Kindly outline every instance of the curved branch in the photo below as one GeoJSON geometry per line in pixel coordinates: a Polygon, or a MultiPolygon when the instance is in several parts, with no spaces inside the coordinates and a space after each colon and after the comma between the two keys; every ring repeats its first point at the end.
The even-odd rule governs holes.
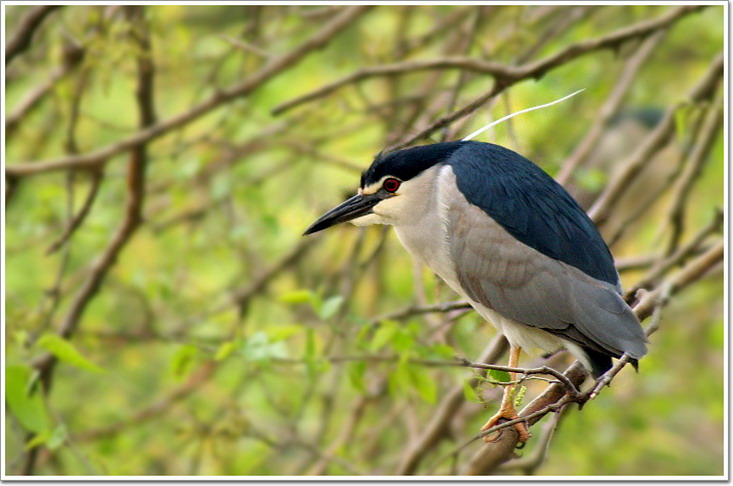
{"type": "Polygon", "coordinates": [[[91,171],[91,185],[86,198],[81,208],[69,223],[61,236],[56,239],[46,250],[46,254],[49,255],[55,252],[65,244],[84,220],[88,214],[96,198],[99,189],[103,180],[103,170],[100,169],[91,171]]]}
{"type": "Polygon", "coordinates": [[[275,116],[279,115],[300,105],[326,96],[349,84],[376,77],[387,77],[429,70],[442,69],[460,69],[466,71],[490,75],[500,78],[515,78],[521,74],[521,70],[515,67],[505,65],[497,62],[485,61],[468,57],[445,57],[447,58],[430,59],[409,61],[363,68],[317,89],[276,106],[271,112],[275,116]]]}
{"type": "MultiPolygon", "coordinates": [[[[646,165],[647,161],[666,145],[675,132],[675,112],[682,106],[681,102],[670,107],[665,113],[662,119],[654,130],[643,143],[627,160],[624,164],[624,168],[604,190],[590,210],[589,215],[598,226],[602,225],[608,219],[611,210],[624,192],[632,179],[637,176],[646,165]]],[[[724,57],[721,52],[712,62],[709,69],[688,95],[689,100],[693,102],[699,102],[712,96],[723,75],[724,57]]]]}
{"type": "MultiPolygon", "coordinates": [[[[449,424],[465,400],[464,396],[463,383],[452,389],[441,401],[434,412],[430,421],[424,428],[419,438],[410,446],[401,460],[396,473],[402,475],[414,474],[421,461],[425,458],[426,454],[437,446],[444,437],[448,435],[449,424]]],[[[508,350],[508,342],[503,335],[498,334],[487,347],[478,360],[483,363],[490,363],[495,362],[508,350]]]]}
{"type": "Polygon", "coordinates": [[[457,69],[491,75],[496,78],[513,84],[522,79],[542,77],[546,72],[593,51],[617,47],[630,40],[642,37],[665,28],[686,15],[702,8],[702,6],[683,6],[671,11],[657,19],[641,22],[635,25],[617,31],[605,36],[573,44],[558,52],[543,59],[517,67],[466,57],[451,57],[440,59],[421,60],[364,68],[311,92],[281,104],[272,110],[272,115],[278,115],[297,106],[325,96],[346,85],[370,78],[396,75],[435,69],[457,69]]]}
{"type": "MultiPolygon", "coordinates": [[[[589,396],[581,396],[574,399],[566,393],[564,384],[556,383],[549,387],[519,413],[518,419],[500,424],[486,431],[486,435],[502,429],[502,433],[496,441],[484,445],[465,466],[461,474],[476,475],[488,474],[511,457],[518,442],[518,433],[511,425],[523,421],[530,425],[534,424],[547,414],[558,410],[570,403],[577,402],[582,406],[589,396]]],[[[633,309],[640,321],[646,319],[657,309],[665,304],[669,298],[699,279],[711,269],[722,262],[725,244],[722,240],[712,248],[691,262],[653,291],[645,293],[638,304],[633,309]]],[[[568,380],[578,388],[586,378],[587,373],[577,360],[564,373],[568,380]]],[[[437,464],[454,455],[478,439],[482,435],[477,435],[440,460],[437,464]]],[[[609,373],[608,383],[625,364],[622,358],[609,373]]],[[[653,333],[658,325],[658,318],[644,329],[648,334],[653,333]]],[[[594,386],[593,390],[606,378],[601,376],[594,386]]]]}
{"type": "Polygon", "coordinates": [[[368,11],[370,6],[361,5],[346,8],[321,30],[289,52],[269,62],[250,77],[239,84],[215,93],[211,97],[188,110],[158,123],[145,127],[136,133],[108,146],[87,154],[60,158],[44,162],[27,162],[6,166],[6,174],[11,177],[31,176],[58,170],[91,168],[105,164],[108,159],[142,144],[149,142],[198,119],[215,109],[235,99],[247,96],[273,77],[299,63],[307,54],[324,46],[338,34],[349,26],[359,17],[368,11]]]}
{"type": "Polygon", "coordinates": [[[395,150],[403,148],[425,138],[435,131],[442,128],[456,120],[468,115],[510,86],[524,79],[538,79],[551,70],[589,53],[594,51],[606,49],[616,49],[628,41],[645,37],[659,30],[666,28],[683,17],[703,7],[700,6],[683,6],[673,10],[657,19],[645,21],[602,37],[574,44],[559,52],[536,62],[525,66],[520,74],[514,78],[496,78],[494,85],[488,92],[461,108],[448,115],[437,120],[417,134],[406,140],[388,149],[395,150]]]}
{"type": "MultiPolygon", "coordinates": [[[[76,294],[68,312],[57,331],[59,336],[65,339],[70,338],[75,332],[87,307],[99,290],[102,284],[121,252],[142,222],[142,211],[145,193],[145,171],[148,159],[146,145],[143,143],[134,147],[130,154],[130,162],[128,168],[128,199],[124,218],[115,235],[92,268],[81,288],[76,294]]],[[[149,126],[155,122],[155,113],[153,99],[153,87],[154,67],[150,55],[151,47],[147,29],[142,27],[132,34],[141,51],[137,61],[137,80],[136,95],[141,127],[149,126]]],[[[53,374],[59,358],[49,353],[42,356],[35,361],[34,365],[38,371],[45,394],[50,392],[53,374]]],[[[142,7],[130,5],[127,9],[129,18],[134,25],[145,25],[142,7]]],[[[30,449],[24,468],[24,474],[32,474],[37,456],[37,447],[30,449]]]]}
{"type": "Polygon", "coordinates": [[[618,112],[641,68],[663,39],[667,31],[664,29],[647,38],[637,51],[626,62],[613,89],[594,119],[593,124],[583,139],[564,163],[556,178],[561,185],[565,185],[571,177],[575,169],[585,161],[596,147],[608,123],[618,112]]]}
{"type": "Polygon", "coordinates": [[[8,40],[5,51],[5,66],[7,67],[13,59],[23,52],[30,46],[33,36],[45,18],[55,10],[62,6],[60,5],[41,5],[35,7],[19,20],[20,25],[13,36],[8,40]]]}

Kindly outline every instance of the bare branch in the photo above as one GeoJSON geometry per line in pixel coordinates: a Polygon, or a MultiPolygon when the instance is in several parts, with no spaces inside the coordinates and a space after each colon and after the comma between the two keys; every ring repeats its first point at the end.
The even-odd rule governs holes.
{"type": "Polygon", "coordinates": [[[701,173],[703,166],[708,159],[708,155],[723,126],[723,112],[719,104],[722,104],[722,93],[720,93],[713,103],[702,124],[698,142],[693,149],[679,179],[672,195],[672,205],[669,210],[669,216],[663,220],[671,225],[672,231],[667,248],[667,253],[672,253],[678,245],[684,228],[684,209],[694,183],[701,173]]]}
{"type": "MultiPolygon", "coordinates": [[[[568,395],[564,384],[557,383],[550,386],[521,411],[518,419],[502,423],[474,437],[438,461],[436,466],[483,436],[501,430],[502,432],[495,442],[485,444],[466,465],[461,474],[472,475],[488,474],[511,457],[518,442],[518,433],[511,425],[521,422],[533,425],[548,413],[558,411],[567,404],[576,401],[582,405],[589,395],[572,398],[568,395]]],[[[723,259],[724,242],[720,241],[717,245],[687,265],[653,292],[646,292],[638,304],[634,308],[634,312],[642,321],[667,302],[669,298],[698,279],[713,267],[721,263],[723,259]]],[[[573,385],[579,388],[588,373],[577,360],[564,374],[573,385]]],[[[611,379],[622,368],[628,358],[622,357],[613,369],[611,379]]],[[[648,334],[654,332],[659,322],[655,318],[645,330],[648,334]]],[[[606,380],[602,376],[599,380],[606,380]]]]}
{"type": "MultiPolygon", "coordinates": [[[[448,433],[450,423],[460,407],[465,401],[463,388],[462,384],[455,387],[445,395],[431,417],[430,422],[426,425],[418,439],[410,446],[401,459],[396,474],[405,475],[414,474],[417,468],[428,452],[435,448],[448,433]]],[[[494,363],[508,350],[508,343],[504,335],[497,335],[486,348],[478,360],[483,363],[494,363]]],[[[471,386],[475,384],[475,377],[472,381],[471,386]]]]}
{"type": "Polygon", "coordinates": [[[160,398],[140,410],[129,417],[117,422],[98,429],[89,430],[78,435],[76,440],[83,441],[89,441],[111,436],[123,431],[131,425],[138,425],[156,418],[163,414],[168,413],[174,404],[184,399],[201,388],[201,386],[211,378],[216,370],[216,362],[210,361],[205,363],[197,370],[191,373],[184,383],[172,389],[160,398]]]}
{"type": "MultiPolygon", "coordinates": [[[[58,329],[58,335],[65,339],[70,338],[75,332],[88,305],[99,290],[109,271],[116,261],[119,255],[141,223],[142,210],[145,193],[145,170],[147,163],[147,147],[143,144],[132,147],[128,169],[128,199],[124,219],[113,238],[93,266],[82,286],[75,296],[68,312],[58,329]]],[[[154,68],[150,56],[150,42],[144,22],[142,7],[127,7],[130,20],[139,28],[133,35],[140,48],[141,53],[137,61],[138,73],[136,96],[140,118],[140,127],[150,126],[155,120],[153,97],[153,84],[154,68]]],[[[51,389],[53,373],[59,358],[49,352],[36,360],[34,364],[37,369],[46,395],[51,389]]],[[[37,456],[35,452],[26,463],[24,474],[32,474],[37,456]]]]}
{"type": "Polygon", "coordinates": [[[556,178],[560,184],[566,184],[570,178],[574,170],[584,162],[595,147],[608,123],[618,111],[622,105],[631,86],[639,71],[651,54],[661,42],[666,34],[666,30],[660,30],[645,40],[636,52],[628,59],[623,68],[618,80],[614,85],[613,89],[594,119],[593,124],[575,150],[564,163],[556,178]]]}
{"type": "Polygon", "coordinates": [[[103,173],[102,168],[90,171],[91,181],[89,191],[85,200],[81,208],[69,223],[61,236],[50,245],[46,251],[47,255],[54,253],[65,244],[84,220],[88,214],[96,198],[99,189],[103,180],[103,173]]]}
{"type": "Polygon", "coordinates": [[[349,84],[376,77],[383,77],[399,75],[427,70],[454,69],[460,69],[466,71],[492,75],[493,77],[510,78],[516,76],[515,68],[491,61],[485,61],[467,57],[449,57],[444,58],[409,61],[363,68],[353,73],[304,95],[298,97],[279,105],[272,110],[272,115],[279,115],[302,104],[324,97],[349,84]]]}
{"type": "Polygon", "coordinates": [[[493,86],[489,91],[458,110],[437,120],[417,134],[402,142],[389,148],[390,151],[406,147],[426,138],[435,131],[471,113],[505,89],[521,80],[528,79],[538,79],[551,70],[591,52],[607,49],[616,49],[628,41],[645,37],[655,32],[666,28],[685,16],[702,8],[702,6],[683,6],[670,11],[657,19],[642,22],[601,37],[571,45],[559,52],[535,62],[516,69],[510,76],[496,77],[493,86]]]}
{"type": "Polygon", "coordinates": [[[29,47],[35,33],[38,29],[45,18],[55,10],[62,6],[60,5],[40,5],[33,8],[19,20],[19,26],[12,37],[7,42],[5,52],[5,66],[7,67],[13,59],[19,55],[29,47]]]}
{"type": "Polygon", "coordinates": [[[567,391],[572,398],[576,398],[579,394],[577,387],[562,373],[549,367],[545,366],[534,368],[516,368],[512,367],[489,364],[473,363],[465,359],[458,359],[462,366],[480,369],[503,371],[511,373],[517,373],[526,376],[537,374],[543,374],[550,375],[556,378],[565,386],[567,391]]]}
{"type": "MultiPolygon", "coordinates": [[[[674,126],[675,114],[682,103],[677,103],[669,108],[655,129],[644,142],[629,158],[624,164],[624,168],[604,190],[589,212],[591,218],[599,227],[608,219],[611,209],[623,193],[630,182],[645,166],[646,162],[652,158],[658,151],[666,145],[674,133],[674,126]]],[[[689,99],[693,102],[699,102],[711,96],[723,75],[723,57],[722,53],[714,59],[708,70],[697,85],[689,92],[689,99]]]]}
{"type": "Polygon", "coordinates": [[[171,131],[186,125],[215,109],[235,99],[247,96],[273,77],[299,63],[307,54],[324,46],[338,34],[349,26],[359,17],[368,11],[370,6],[348,6],[318,32],[291,51],[273,60],[241,83],[216,93],[206,100],[186,111],[163,121],[144,128],[134,134],[108,146],[87,154],[60,158],[44,162],[28,162],[6,166],[6,175],[14,177],[30,176],[59,170],[89,168],[105,164],[111,158],[134,147],[147,143],[166,134],[171,131]]]}
{"type": "MultiPolygon", "coordinates": [[[[382,65],[362,69],[318,89],[277,106],[272,110],[273,115],[278,115],[301,104],[323,97],[346,85],[370,78],[396,75],[435,69],[458,69],[490,75],[497,79],[497,84],[507,87],[523,79],[541,77],[548,71],[593,51],[617,47],[630,40],[646,36],[658,30],[665,28],[684,16],[702,7],[698,6],[691,7],[680,7],[657,19],[640,23],[599,38],[577,43],[539,61],[518,67],[509,66],[494,62],[465,57],[451,57],[447,58],[410,61],[389,65],[382,65]]],[[[405,147],[422,136],[399,145],[405,147]]],[[[442,126],[460,117],[460,115],[441,125],[442,126]]],[[[432,131],[438,127],[432,127],[432,131]]]]}
{"type": "Polygon", "coordinates": [[[568,407],[564,407],[559,411],[554,413],[546,425],[543,433],[535,448],[534,452],[532,456],[512,461],[501,466],[498,472],[503,472],[508,471],[519,470],[528,475],[533,474],[539,466],[541,466],[547,457],[551,441],[562,417],[564,417],[569,409],[568,407]]]}
{"type": "Polygon", "coordinates": [[[641,289],[647,288],[653,285],[672,268],[682,263],[687,259],[694,255],[699,251],[702,244],[710,235],[721,232],[723,228],[724,218],[723,211],[717,207],[710,222],[691,238],[689,242],[679,248],[671,255],[665,258],[654,257],[653,266],[642,279],[633,286],[626,290],[625,297],[629,298],[633,296],[641,289]]]}

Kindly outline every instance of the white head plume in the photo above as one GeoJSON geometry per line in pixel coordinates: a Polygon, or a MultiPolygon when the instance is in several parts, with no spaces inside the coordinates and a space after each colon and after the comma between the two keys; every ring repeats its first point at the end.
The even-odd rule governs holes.
{"type": "Polygon", "coordinates": [[[541,105],[528,108],[522,110],[505,116],[486,125],[463,138],[462,141],[468,141],[492,127],[517,115],[531,111],[551,106],[566,100],[583,91],[583,88],[568,95],[560,99],[541,105]]]}

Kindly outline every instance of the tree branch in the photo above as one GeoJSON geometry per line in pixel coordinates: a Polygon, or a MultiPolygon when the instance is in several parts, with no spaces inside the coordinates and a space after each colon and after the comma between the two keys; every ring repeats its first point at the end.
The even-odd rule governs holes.
{"type": "Polygon", "coordinates": [[[92,207],[97,195],[103,179],[103,170],[100,168],[95,170],[91,170],[91,184],[85,200],[81,208],[69,223],[60,237],[59,237],[46,249],[46,254],[49,255],[55,252],[65,244],[85,219],[92,207]]]}
{"type": "MultiPolygon", "coordinates": [[[[407,450],[401,459],[396,474],[403,475],[414,474],[420,463],[431,450],[435,448],[448,433],[450,423],[465,400],[464,395],[464,387],[461,383],[447,393],[433,413],[429,422],[424,428],[420,436],[414,443],[410,444],[407,450]]],[[[487,364],[496,362],[508,350],[508,342],[503,335],[497,334],[481,355],[479,361],[487,364]]],[[[470,385],[474,386],[477,378],[472,378],[470,385]]]]}
{"type": "MultiPolygon", "coordinates": [[[[674,133],[675,123],[675,113],[683,103],[678,103],[668,108],[659,124],[638,149],[624,163],[624,169],[606,187],[589,211],[589,215],[599,227],[608,219],[611,210],[624,192],[629,183],[637,176],[655,154],[666,145],[674,133]]],[[[691,102],[699,102],[711,96],[723,75],[723,55],[721,52],[712,62],[708,70],[697,85],[692,89],[688,96],[691,102]]]]}
{"type": "MultiPolygon", "coordinates": [[[[113,238],[98,260],[94,264],[82,286],[75,296],[68,312],[58,329],[58,335],[65,339],[70,338],[75,332],[88,305],[97,293],[114,263],[141,223],[141,218],[145,192],[145,170],[147,163],[147,149],[144,143],[132,147],[128,169],[128,199],[124,219],[113,238]]],[[[137,62],[137,84],[136,95],[141,127],[150,126],[155,120],[153,97],[153,85],[154,67],[150,58],[151,47],[147,29],[143,17],[142,7],[127,7],[128,17],[136,29],[132,35],[141,50],[137,62]]],[[[58,359],[55,355],[48,353],[35,360],[34,365],[37,369],[45,393],[49,394],[52,384],[52,378],[58,359]]],[[[26,463],[24,474],[32,474],[35,465],[36,451],[26,463]]]]}
{"type": "MultiPolygon", "coordinates": [[[[576,402],[582,404],[590,397],[587,395],[574,398],[567,394],[564,384],[557,383],[550,386],[522,410],[516,420],[504,422],[474,437],[437,462],[436,467],[444,460],[456,454],[482,436],[501,430],[502,432],[495,442],[485,444],[464,467],[462,474],[471,475],[488,474],[511,457],[518,442],[518,433],[511,425],[524,421],[530,426],[538,421],[548,413],[557,411],[569,403],[576,402]]],[[[633,310],[640,320],[644,320],[667,302],[669,298],[700,278],[709,270],[723,261],[724,242],[720,241],[717,245],[687,265],[652,292],[646,292],[633,310]]],[[[579,388],[587,375],[585,369],[576,361],[564,373],[569,381],[579,388]]],[[[609,374],[612,379],[624,365],[626,358],[621,358],[609,374]]],[[[644,330],[648,333],[653,333],[658,325],[658,319],[654,319],[644,330]]],[[[605,375],[598,380],[592,390],[602,381],[606,380],[605,375]]]]}
{"type": "Polygon", "coordinates": [[[712,147],[723,127],[722,93],[720,93],[707,113],[700,130],[699,141],[694,147],[680,177],[677,182],[671,199],[672,204],[668,211],[668,217],[664,219],[672,229],[667,249],[668,254],[674,252],[678,245],[684,229],[684,208],[695,181],[700,175],[712,147]]]}
{"type": "Polygon", "coordinates": [[[7,67],[13,59],[19,55],[29,47],[35,33],[38,29],[45,18],[55,10],[62,6],[60,5],[40,5],[33,8],[19,20],[19,26],[12,37],[8,40],[5,50],[5,66],[7,67]]]}
{"type": "Polygon", "coordinates": [[[413,144],[418,141],[426,138],[435,131],[451,123],[456,120],[472,113],[481,106],[510,86],[524,79],[538,79],[551,70],[589,53],[599,50],[610,49],[616,49],[625,43],[631,40],[645,37],[656,31],[666,28],[684,16],[698,10],[701,6],[684,6],[673,10],[657,19],[645,21],[605,36],[571,45],[559,52],[536,62],[522,67],[512,73],[511,77],[497,77],[492,87],[488,92],[461,108],[444,117],[437,120],[417,134],[398,144],[391,147],[387,150],[397,150],[413,144]]]}
{"type": "Polygon", "coordinates": [[[556,178],[560,184],[565,185],[570,179],[575,169],[584,162],[596,146],[608,123],[616,114],[619,110],[640,69],[663,39],[667,29],[659,31],[647,38],[639,48],[628,60],[625,64],[620,75],[611,92],[594,119],[593,124],[571,155],[564,163],[556,178]]]}
{"type": "Polygon", "coordinates": [[[198,119],[213,110],[235,99],[247,96],[273,77],[299,63],[307,54],[324,46],[338,34],[349,26],[359,17],[368,11],[370,6],[361,5],[344,8],[334,19],[315,34],[291,51],[271,61],[243,82],[214,94],[206,100],[186,111],[161,122],[145,127],[134,134],[108,146],[87,154],[65,157],[43,162],[27,162],[6,166],[6,175],[13,177],[31,176],[60,170],[89,168],[105,164],[110,158],[135,147],[149,142],[198,119]]]}
{"type": "MultiPolygon", "coordinates": [[[[277,106],[272,111],[273,115],[278,115],[301,104],[326,96],[346,85],[370,78],[396,75],[435,69],[457,69],[491,75],[497,80],[497,84],[505,88],[521,80],[531,78],[538,79],[547,72],[593,51],[612,48],[613,49],[630,40],[640,38],[667,27],[686,15],[702,8],[702,6],[681,6],[656,19],[642,22],[599,38],[584,41],[571,45],[560,51],[541,60],[517,67],[466,57],[451,57],[440,59],[421,60],[364,68],[318,89],[277,106]]],[[[463,113],[459,116],[451,115],[449,120],[442,123],[439,127],[431,125],[431,132],[466,114],[465,108],[455,113],[463,113]]],[[[424,136],[426,131],[397,147],[408,145],[424,136]]]]}

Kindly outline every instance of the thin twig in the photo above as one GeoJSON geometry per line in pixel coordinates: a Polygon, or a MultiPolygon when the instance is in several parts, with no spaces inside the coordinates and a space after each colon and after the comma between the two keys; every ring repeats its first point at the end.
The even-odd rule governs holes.
{"type": "Polygon", "coordinates": [[[147,143],[194,121],[237,98],[247,96],[275,76],[299,63],[307,54],[324,46],[338,34],[349,26],[359,17],[367,12],[371,6],[358,5],[344,8],[335,18],[318,32],[291,51],[271,61],[244,81],[229,88],[219,91],[206,100],[184,112],[140,130],[134,134],[105,147],[83,155],[64,157],[43,162],[27,162],[6,166],[6,174],[14,177],[31,176],[60,170],[88,168],[104,164],[111,158],[134,147],[147,143]]]}
{"type": "MultiPolygon", "coordinates": [[[[128,199],[124,218],[115,235],[91,269],[85,281],[75,296],[65,317],[61,323],[57,332],[60,337],[68,340],[75,332],[87,307],[99,290],[107,275],[122,251],[142,222],[142,211],[145,193],[145,170],[147,163],[147,148],[145,143],[132,147],[128,169],[128,199]]],[[[141,127],[149,126],[155,122],[155,115],[153,95],[153,87],[154,67],[150,56],[151,46],[141,7],[130,7],[126,8],[131,22],[140,28],[133,30],[131,35],[140,48],[140,54],[137,60],[137,84],[136,95],[141,127]]],[[[48,394],[51,388],[53,375],[58,359],[55,355],[48,353],[35,360],[34,365],[38,371],[43,388],[44,393],[48,394]]],[[[37,455],[34,451],[25,465],[24,474],[33,474],[37,455]]]]}
{"type": "Polygon", "coordinates": [[[401,149],[427,137],[432,133],[458,119],[470,114],[505,89],[518,82],[525,79],[538,79],[551,70],[594,51],[609,49],[616,49],[628,42],[635,39],[643,38],[659,30],[667,28],[685,16],[698,10],[704,6],[684,6],[672,10],[656,19],[644,21],[604,36],[570,45],[564,49],[535,62],[516,68],[504,67],[503,77],[498,75],[499,71],[496,71],[494,84],[488,92],[461,108],[437,120],[417,134],[398,144],[391,146],[389,150],[401,149]]]}
{"type": "Polygon", "coordinates": [[[641,68],[666,35],[667,30],[660,30],[645,40],[625,64],[610,94],[594,118],[593,124],[575,150],[564,163],[555,179],[561,184],[566,184],[576,168],[584,162],[596,146],[607,124],[618,112],[641,68]]]}
{"type": "MultiPolygon", "coordinates": [[[[272,110],[273,115],[278,115],[301,104],[324,97],[344,86],[373,77],[391,76],[433,69],[457,69],[491,75],[506,86],[523,79],[542,77],[545,73],[561,65],[565,65],[570,61],[595,50],[614,48],[630,40],[646,36],[670,25],[682,17],[700,8],[700,6],[686,6],[675,9],[657,19],[642,22],[599,38],[579,42],[541,60],[518,67],[510,66],[495,62],[466,57],[455,57],[410,61],[400,63],[363,68],[347,76],[321,87],[314,91],[280,104],[272,110]]],[[[454,121],[458,116],[449,120],[454,121]]],[[[441,127],[448,123],[444,122],[441,127]]]]}
{"type": "Polygon", "coordinates": [[[701,126],[699,136],[680,177],[678,180],[671,198],[672,204],[668,211],[668,217],[663,220],[671,227],[671,233],[667,248],[667,254],[673,253],[678,245],[684,229],[684,210],[694,184],[696,180],[700,175],[715,141],[723,130],[722,92],[719,92],[718,96],[714,99],[712,105],[701,126]]]}
{"type": "Polygon", "coordinates": [[[46,250],[46,254],[49,255],[59,250],[69,239],[82,223],[88,214],[92,207],[97,195],[103,179],[103,169],[99,168],[94,170],[89,171],[91,177],[90,186],[85,200],[81,208],[78,212],[69,222],[64,231],[46,250]]]}
{"type": "MultiPolygon", "coordinates": [[[[654,130],[633,154],[623,163],[624,168],[608,185],[589,211],[589,215],[598,226],[606,222],[610,215],[611,210],[624,192],[629,184],[641,171],[655,154],[665,146],[674,133],[675,123],[675,113],[682,105],[681,101],[668,108],[662,119],[654,130]]],[[[721,52],[712,62],[706,73],[690,92],[688,98],[693,102],[699,102],[712,96],[723,74],[723,56],[721,52]]]]}
{"type": "Polygon", "coordinates": [[[670,255],[666,258],[654,257],[652,268],[633,286],[626,290],[625,295],[626,298],[633,296],[638,290],[650,287],[654,284],[670,270],[674,267],[683,263],[687,259],[696,254],[700,249],[702,244],[710,235],[722,232],[724,220],[724,215],[721,208],[715,208],[714,214],[709,223],[699,230],[685,245],[678,247],[674,254],[670,255]]]}
{"type": "MultiPolygon", "coordinates": [[[[444,456],[434,463],[433,470],[483,436],[502,430],[504,431],[495,441],[484,445],[464,467],[462,474],[472,475],[489,473],[510,458],[518,441],[518,433],[511,426],[517,423],[526,422],[528,426],[538,421],[548,413],[558,410],[568,403],[577,402],[582,405],[589,398],[586,393],[572,398],[568,395],[564,384],[554,384],[547,388],[544,393],[536,398],[519,413],[519,418],[499,424],[473,437],[444,456]]],[[[724,243],[721,241],[707,252],[688,264],[654,291],[645,293],[633,310],[639,319],[643,320],[660,308],[675,294],[700,278],[714,266],[722,262],[724,243]]],[[[563,374],[577,389],[588,374],[577,360],[563,374]]],[[[645,332],[652,333],[658,328],[658,319],[653,319],[647,327],[645,332]]],[[[613,376],[622,368],[628,358],[627,357],[616,362],[618,367],[613,376]]]]}
{"type": "Polygon", "coordinates": [[[40,5],[33,8],[18,21],[19,25],[13,36],[8,39],[5,50],[5,66],[7,67],[13,59],[19,55],[31,45],[32,38],[45,18],[55,10],[63,5],[40,5]]]}

